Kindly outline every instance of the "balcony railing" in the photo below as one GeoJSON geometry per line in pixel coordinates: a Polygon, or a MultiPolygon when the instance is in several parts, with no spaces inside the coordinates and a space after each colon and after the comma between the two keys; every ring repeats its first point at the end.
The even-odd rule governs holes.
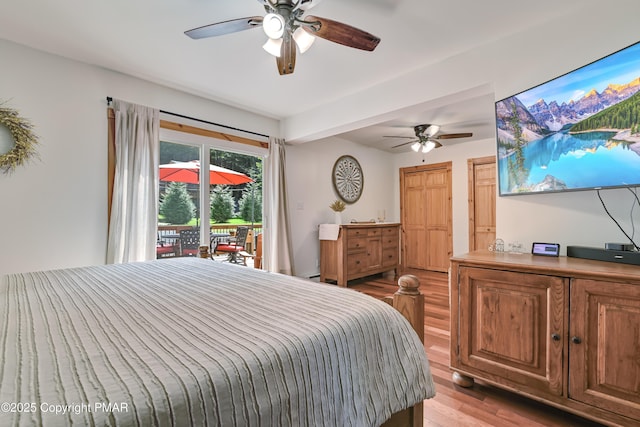
{"type": "MultiPolygon", "coordinates": [[[[181,256],[179,241],[179,235],[181,230],[192,230],[199,227],[176,225],[158,225],[158,240],[161,248],[168,247],[172,247],[173,251],[169,251],[165,249],[157,249],[157,254],[158,258],[173,256],[181,256]]],[[[258,234],[262,233],[262,223],[252,225],[246,224],[242,226],[250,226],[250,233],[245,246],[245,251],[251,254],[255,254],[255,243],[258,234]]],[[[235,235],[238,225],[222,224],[215,224],[210,226],[211,233],[217,233],[228,234],[231,236],[235,235]]]]}

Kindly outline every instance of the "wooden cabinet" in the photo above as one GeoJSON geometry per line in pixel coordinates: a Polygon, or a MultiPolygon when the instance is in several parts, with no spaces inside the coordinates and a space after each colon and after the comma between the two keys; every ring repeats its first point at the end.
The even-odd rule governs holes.
{"type": "Polygon", "coordinates": [[[341,224],[337,240],[320,240],[320,281],[335,280],[339,286],[347,286],[347,281],[370,275],[393,270],[397,273],[399,261],[399,224],[341,224]]]}
{"type": "Polygon", "coordinates": [[[495,378],[507,377],[512,383],[527,386],[556,395],[562,395],[562,340],[548,340],[551,334],[561,335],[564,329],[565,315],[564,311],[566,280],[562,278],[542,275],[500,271],[474,267],[460,267],[459,272],[462,285],[460,289],[460,321],[459,325],[461,346],[460,361],[464,366],[495,378]]]}
{"type": "Polygon", "coordinates": [[[571,285],[571,305],[569,343],[569,394],[572,399],[632,417],[640,424],[640,286],[612,281],[580,279],[574,279],[571,285]]]}
{"type": "Polygon", "coordinates": [[[451,366],[454,371],[454,381],[461,385],[470,385],[477,378],[612,426],[640,425],[640,269],[634,266],[563,257],[553,258],[481,251],[451,258],[451,366]]]}

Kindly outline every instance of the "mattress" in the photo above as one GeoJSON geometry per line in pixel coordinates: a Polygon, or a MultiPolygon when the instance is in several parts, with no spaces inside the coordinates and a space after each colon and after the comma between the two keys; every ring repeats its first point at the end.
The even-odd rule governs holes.
{"type": "Polygon", "coordinates": [[[378,426],[390,415],[434,395],[434,388],[424,347],[407,321],[392,306],[355,291],[283,275],[196,258],[177,258],[138,263],[98,266],[8,275],[0,283],[0,425],[32,426],[101,425],[135,426],[140,425],[281,426],[378,426]]]}

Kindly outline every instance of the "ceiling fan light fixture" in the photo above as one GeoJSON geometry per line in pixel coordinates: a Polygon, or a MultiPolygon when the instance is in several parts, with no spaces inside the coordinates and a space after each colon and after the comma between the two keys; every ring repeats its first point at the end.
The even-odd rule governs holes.
{"type": "Polygon", "coordinates": [[[271,39],[279,39],[283,36],[285,29],[285,22],[284,18],[280,15],[275,13],[269,13],[264,16],[263,22],[263,29],[266,35],[271,39]]]}
{"type": "Polygon", "coordinates": [[[337,21],[312,15],[304,16],[306,11],[317,5],[322,0],[257,0],[265,9],[265,14],[227,20],[206,25],[185,31],[185,35],[193,39],[199,39],[220,36],[261,27],[270,41],[264,44],[263,48],[277,58],[276,63],[278,71],[281,75],[292,74],[295,68],[296,55],[307,51],[317,37],[351,48],[372,52],[381,40],[374,35],[350,25],[337,21]]]}
{"type": "Polygon", "coordinates": [[[273,39],[269,38],[266,43],[262,46],[265,51],[274,56],[279,58],[281,55],[283,41],[282,38],[278,39],[273,39]]]}
{"type": "Polygon", "coordinates": [[[440,128],[440,126],[436,125],[429,125],[428,129],[427,127],[428,132],[428,136],[432,137],[433,136],[434,136],[439,132],[440,128]]]}
{"type": "Polygon", "coordinates": [[[299,0],[296,5],[294,9],[300,9],[304,11],[305,11],[315,6],[322,1],[320,0],[299,0]]]}
{"type": "Polygon", "coordinates": [[[436,148],[436,144],[432,141],[429,141],[425,143],[422,148],[422,153],[427,153],[436,148]]]}
{"type": "Polygon", "coordinates": [[[315,41],[315,37],[307,32],[302,27],[298,27],[293,33],[293,38],[301,54],[305,53],[312,45],[315,41]]]}
{"type": "Polygon", "coordinates": [[[422,143],[418,141],[411,145],[411,149],[415,152],[419,152],[422,147],[422,143]]]}

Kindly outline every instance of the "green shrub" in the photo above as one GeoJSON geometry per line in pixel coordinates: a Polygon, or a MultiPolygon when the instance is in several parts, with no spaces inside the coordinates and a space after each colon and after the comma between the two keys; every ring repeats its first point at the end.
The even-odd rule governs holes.
{"type": "Polygon", "coordinates": [[[246,185],[242,192],[242,196],[239,202],[240,217],[248,222],[262,222],[262,194],[260,186],[255,182],[251,183],[246,185]]]}
{"type": "Polygon", "coordinates": [[[225,222],[233,217],[234,209],[234,201],[231,190],[226,185],[215,185],[211,193],[210,217],[214,222],[219,223],[225,222]]]}
{"type": "Polygon", "coordinates": [[[188,193],[186,188],[186,184],[177,182],[171,182],[167,187],[160,204],[160,212],[164,217],[166,222],[173,224],[187,224],[194,216],[195,206],[188,193]]]}

